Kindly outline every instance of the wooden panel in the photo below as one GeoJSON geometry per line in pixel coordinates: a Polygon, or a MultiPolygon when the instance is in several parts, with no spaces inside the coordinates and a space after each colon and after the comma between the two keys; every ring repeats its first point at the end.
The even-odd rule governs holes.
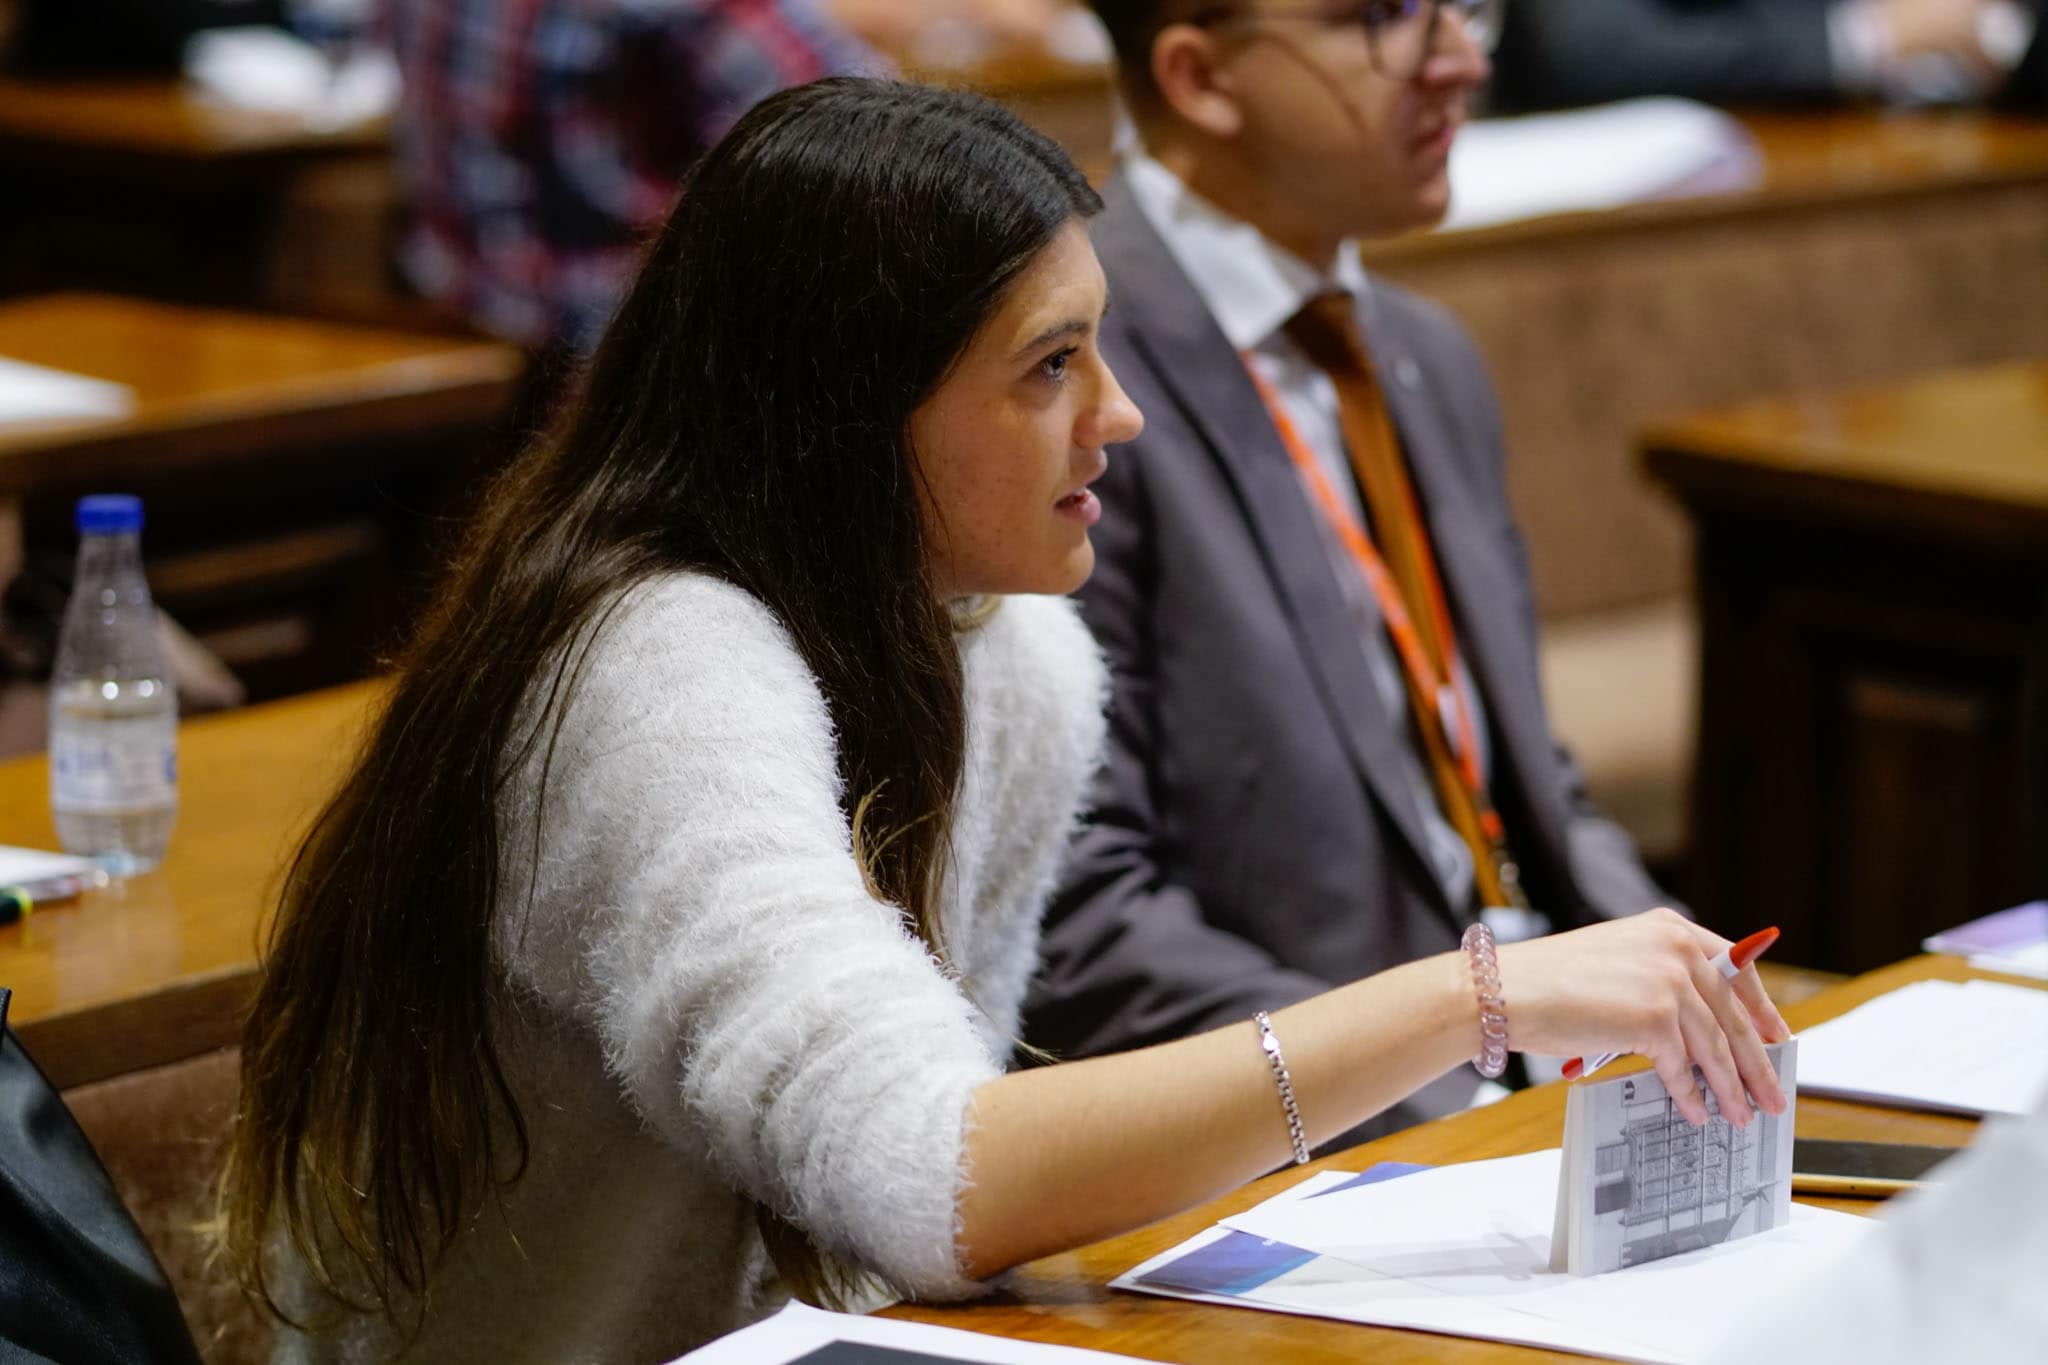
{"type": "Polygon", "coordinates": [[[1702,616],[1701,744],[1694,807],[1693,903],[1709,923],[1736,929],[1759,917],[1781,923],[1787,960],[1858,971],[1911,950],[1926,934],[2048,889],[2040,830],[2048,826],[2048,497],[2048,366],[2026,365],[1922,378],[1888,390],[1787,398],[1663,425],[1652,436],[1650,467],[1680,494],[1700,529],[1699,585],[1702,616]]]}
{"type": "Polygon", "coordinates": [[[1930,928],[1966,922],[1984,905],[2015,899],[2012,883],[1985,865],[1984,835],[2012,774],[1992,760],[2001,739],[2010,744],[2010,707],[1999,708],[1985,690],[1859,670],[1839,680],[1837,731],[1825,739],[1838,753],[1836,790],[1840,813],[1828,830],[1836,836],[1827,853],[1830,887],[1827,961],[1847,969],[1896,959],[1917,947],[1930,928]],[[1995,727],[1992,711],[2001,709],[2008,724],[1995,727]]]}
{"type": "MultiPolygon", "coordinates": [[[[1519,1093],[1498,1104],[1419,1126],[1302,1168],[1279,1172],[1213,1203],[1124,1237],[1030,1264],[1006,1276],[993,1299],[963,1306],[892,1308],[886,1316],[953,1326],[1000,1336],[1101,1349],[1185,1365],[1238,1365],[1247,1361],[1337,1365],[1341,1362],[1516,1362],[1583,1359],[1506,1345],[1110,1292],[1105,1285],[1120,1273],[1321,1169],[1358,1171],[1385,1160],[1437,1164],[1508,1156],[1556,1146],[1561,1137],[1566,1086],[1550,1085],[1519,1093]]],[[[1963,1146],[1977,1128],[1972,1120],[1802,1097],[1796,1121],[1800,1136],[1963,1146]]],[[[1789,1022],[1803,1028],[1915,979],[1964,979],[1973,975],[1959,958],[1920,957],[1853,980],[1786,1010],[1789,1022]]],[[[1866,1215],[1880,1207],[1874,1201],[1801,1198],[1804,1202],[1866,1215]]]]}
{"type": "Polygon", "coordinates": [[[1748,676],[1703,714],[1695,907],[1711,922],[1731,925],[1756,915],[1783,919],[1790,959],[1850,971],[1897,958],[1927,934],[2031,895],[2042,887],[2026,818],[2047,776],[2023,762],[2023,738],[2042,716],[2029,696],[2042,637],[2040,598],[2004,602],[1977,586],[2003,569],[1920,545],[1818,537],[1810,558],[1747,535],[1702,560],[1713,596],[1725,595],[1705,677],[1748,676]],[[1939,563],[1942,571],[1927,581],[1903,566],[1939,563]],[[1813,562],[1831,550],[1838,556],[1826,567],[1813,562]]]}

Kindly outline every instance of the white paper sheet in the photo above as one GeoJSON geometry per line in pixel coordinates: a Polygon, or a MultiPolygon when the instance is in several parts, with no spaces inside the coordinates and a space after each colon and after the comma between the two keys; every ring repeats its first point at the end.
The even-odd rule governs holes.
{"type": "MultiPolygon", "coordinates": [[[[1676,1359],[1593,1325],[1573,1326],[1478,1298],[1448,1296],[1429,1286],[1394,1278],[1332,1257],[1319,1257],[1261,1286],[1232,1295],[1190,1293],[1137,1285],[1120,1278],[1113,1286],[1162,1296],[1353,1323],[1483,1339],[1659,1365],[1676,1359]]],[[[1195,1248],[1201,1237],[1175,1249],[1169,1256],[1195,1248]]],[[[1230,1229],[1215,1228],[1203,1238],[1226,1236],[1230,1229]]],[[[1134,1278],[1156,1265],[1150,1262],[1133,1272],[1134,1278]]]]}
{"type": "Polygon", "coordinates": [[[395,59],[387,52],[364,45],[333,63],[311,44],[281,29],[255,25],[205,29],[188,40],[184,57],[185,76],[199,97],[229,108],[298,117],[311,132],[337,132],[388,117],[396,106],[401,82],[395,59]]]}
{"type": "Polygon", "coordinates": [[[2048,1089],[2048,991],[2020,985],[1975,980],[1967,982],[1925,981],[1911,983],[1801,1034],[1800,1086],[1809,1093],[1969,1114],[2028,1113],[2048,1089]]]}
{"type": "Polygon", "coordinates": [[[1637,1361],[1684,1361],[1697,1351],[1703,1318],[1718,1304],[1740,1302],[1755,1283],[1800,1275],[1868,1234],[1869,1223],[1851,1215],[1796,1205],[1785,1227],[1606,1275],[1577,1277],[1549,1271],[1551,1227],[1561,1154],[1552,1152],[1449,1166],[1309,1199],[1269,1204],[1224,1221],[1225,1227],[1318,1253],[1317,1259],[1229,1299],[1245,1306],[1510,1342],[1637,1361]]]}
{"type": "Polygon", "coordinates": [[[1594,108],[1512,118],[1477,120],[1460,132],[1448,163],[1453,197],[1445,228],[1468,228],[1557,213],[1602,210],[1640,201],[1737,190],[1755,183],[1762,162],[1744,126],[1724,112],[1684,99],[1658,97],[1630,100],[1594,108]]]}
{"type": "Polygon", "coordinates": [[[134,410],[135,393],[126,386],[0,356],[0,426],[8,423],[120,417],[134,410]]]}
{"type": "Polygon", "coordinates": [[[2048,979],[2048,942],[1996,953],[1970,955],[1968,961],[1972,967],[1981,970],[2048,979]]]}
{"type": "Polygon", "coordinates": [[[91,860],[70,855],[11,845],[0,845],[0,887],[23,887],[34,888],[73,879],[96,885],[105,879],[104,875],[91,860]]]}
{"type": "MultiPolygon", "coordinates": [[[[805,1360],[841,1343],[905,1352],[905,1365],[939,1365],[943,1362],[966,1362],[972,1365],[1096,1365],[1139,1358],[1076,1348],[1018,1341],[959,1330],[869,1317],[834,1314],[793,1303],[773,1317],[689,1353],[670,1365],[782,1365],[805,1360]]],[[[885,1365],[889,1357],[871,1352],[841,1354],[864,1365],[885,1365]]],[[[830,1354],[817,1355],[818,1365],[833,1365],[830,1354]]]]}
{"type": "Polygon", "coordinates": [[[1521,1156],[1435,1167],[1386,1182],[1314,1199],[1268,1203],[1221,1221],[1223,1226],[1322,1254],[1352,1260],[1390,1274],[1490,1267],[1509,1273],[1536,1272],[1546,1265],[1560,1168],[1560,1150],[1553,1149],[1521,1156]]]}

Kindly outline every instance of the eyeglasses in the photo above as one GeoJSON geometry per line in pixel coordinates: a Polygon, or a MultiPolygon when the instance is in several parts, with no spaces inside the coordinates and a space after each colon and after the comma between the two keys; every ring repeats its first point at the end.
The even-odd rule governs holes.
{"type": "Polygon", "coordinates": [[[1315,22],[1331,25],[1356,24],[1364,29],[1373,66],[1380,75],[1403,81],[1417,77],[1436,46],[1444,10],[1453,11],[1470,41],[1490,54],[1499,39],[1506,0],[1355,0],[1344,5],[1257,13],[1222,5],[1198,13],[1186,21],[1199,27],[1276,22],[1315,22]]]}

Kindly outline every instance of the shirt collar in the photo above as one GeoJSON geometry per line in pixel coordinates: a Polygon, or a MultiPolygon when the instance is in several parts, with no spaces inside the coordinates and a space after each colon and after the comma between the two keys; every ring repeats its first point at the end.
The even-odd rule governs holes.
{"type": "Polygon", "coordinates": [[[1345,291],[1363,299],[1369,283],[1354,242],[1347,240],[1339,250],[1334,272],[1319,271],[1251,226],[1201,197],[1158,160],[1135,149],[1124,159],[1123,172],[1136,204],[1200,295],[1228,341],[1239,351],[1253,350],[1268,341],[1309,300],[1326,292],[1345,291]]]}

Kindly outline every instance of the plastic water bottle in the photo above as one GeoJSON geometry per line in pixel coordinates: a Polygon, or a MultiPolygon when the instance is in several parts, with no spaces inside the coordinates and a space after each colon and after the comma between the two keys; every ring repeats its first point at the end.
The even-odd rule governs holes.
{"type": "Polygon", "coordinates": [[[124,494],[81,498],[75,519],[81,536],[75,581],[59,636],[51,698],[50,768],[53,815],[59,839],[67,852],[92,858],[113,876],[127,876],[155,868],[164,855],[177,814],[177,704],[141,562],[142,503],[124,494]]]}

